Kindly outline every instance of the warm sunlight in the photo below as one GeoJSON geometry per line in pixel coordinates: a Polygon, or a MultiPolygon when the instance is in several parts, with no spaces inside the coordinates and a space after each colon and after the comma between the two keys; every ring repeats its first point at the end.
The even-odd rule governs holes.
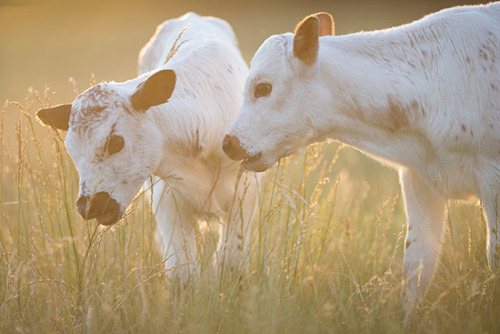
{"type": "MultiPolygon", "coordinates": [[[[305,16],[321,11],[333,14],[336,36],[399,26],[451,6],[474,4],[478,1],[430,0],[337,1],[269,0],[234,1],[222,0],[0,0],[0,333],[44,333],[399,333],[407,331],[421,333],[500,333],[500,279],[489,268],[485,241],[499,229],[487,231],[482,199],[466,203],[445,199],[430,191],[425,199],[434,207],[439,197],[445,230],[442,242],[435,241],[442,255],[431,283],[423,266],[428,256],[416,265],[414,277],[404,272],[404,257],[417,241],[406,217],[427,217],[404,209],[409,196],[401,191],[398,172],[367,157],[349,145],[376,157],[370,150],[381,137],[387,152],[411,136],[423,141],[420,131],[409,129],[410,119],[401,113],[422,107],[415,100],[397,104],[393,93],[384,95],[389,117],[371,122],[390,133],[390,139],[376,135],[361,144],[352,133],[361,136],[369,132],[356,125],[343,138],[320,137],[319,126],[303,130],[312,120],[286,113],[312,96],[294,88],[310,81],[296,61],[286,73],[280,47],[261,50],[257,69],[246,68],[263,42],[272,35],[291,32],[305,16]],[[229,24],[202,18],[189,23],[181,20],[161,33],[156,27],[166,20],[182,17],[188,12],[220,18],[229,24]],[[282,151],[260,165],[256,163],[266,140],[282,151]],[[284,138],[281,142],[270,114],[282,116],[284,138]],[[278,84],[292,76],[300,82],[281,91],[278,84]],[[234,121],[242,106],[263,117],[243,116],[234,121]],[[279,103],[265,98],[291,90],[279,103]],[[420,303],[413,313],[407,312],[408,301],[401,298],[420,303]],[[250,167],[269,170],[256,177],[250,167]],[[412,284],[418,287],[409,293],[404,288],[412,284]],[[293,133],[298,144],[291,148],[293,133]],[[245,87],[248,74],[255,75],[245,87]],[[311,132],[318,137],[306,141],[311,132]]],[[[348,108],[353,114],[381,88],[353,95],[357,87],[345,85],[338,89],[353,103],[348,108]]],[[[457,123],[457,136],[449,152],[462,157],[474,150],[457,148],[465,135],[478,136],[479,129],[457,123]]],[[[498,74],[495,70],[494,46],[485,46],[481,58],[492,59],[488,85],[498,97],[498,74]]],[[[310,65],[319,57],[306,42],[293,50],[293,56],[310,65]]],[[[352,67],[340,73],[359,73],[358,87],[368,81],[349,51],[343,60],[352,67]]],[[[397,61],[382,59],[390,69],[397,61]]],[[[413,60],[404,59],[410,68],[413,60]]]]}

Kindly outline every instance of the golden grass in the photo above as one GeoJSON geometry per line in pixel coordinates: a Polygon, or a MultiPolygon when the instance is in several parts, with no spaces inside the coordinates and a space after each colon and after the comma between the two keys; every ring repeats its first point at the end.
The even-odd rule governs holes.
{"type": "Polygon", "coordinates": [[[186,287],[179,287],[168,279],[155,239],[154,224],[147,196],[141,195],[132,203],[132,212],[114,228],[101,228],[82,220],[77,214],[74,203],[78,192],[78,175],[64,148],[63,135],[38,125],[33,116],[36,109],[48,103],[48,95],[30,91],[23,103],[5,103],[0,112],[0,332],[55,332],[222,333],[403,332],[422,332],[497,333],[500,329],[500,285],[498,277],[489,272],[486,261],[482,213],[478,207],[450,204],[450,215],[441,264],[418,319],[410,329],[404,328],[401,300],[403,244],[405,229],[405,215],[395,176],[380,167],[368,173],[375,166],[352,150],[335,144],[313,145],[298,155],[283,160],[264,177],[259,199],[259,205],[252,229],[250,271],[240,279],[208,266],[203,266],[199,279],[186,287]]]}

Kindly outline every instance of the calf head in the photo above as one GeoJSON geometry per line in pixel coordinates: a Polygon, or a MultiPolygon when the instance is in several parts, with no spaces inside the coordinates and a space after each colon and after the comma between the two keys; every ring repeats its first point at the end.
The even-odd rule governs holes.
{"type": "Polygon", "coordinates": [[[309,144],[317,135],[313,125],[315,96],[324,90],[313,78],[318,71],[317,60],[319,45],[319,36],[332,35],[334,31],[333,20],[330,14],[318,13],[307,17],[297,25],[295,32],[271,37],[264,42],[252,59],[249,76],[246,84],[244,102],[230,131],[224,140],[223,149],[228,156],[235,160],[245,159],[243,168],[253,171],[262,171],[270,167],[280,158],[291,154],[299,148],[309,144]]]}
{"type": "Polygon", "coordinates": [[[175,88],[176,76],[172,70],[160,70],[138,84],[131,87],[130,83],[102,83],[92,87],[76,98],[72,103],[40,110],[36,113],[40,121],[54,128],[67,131],[65,145],[78,170],[80,178],[79,197],[77,204],[78,212],[86,219],[96,219],[99,224],[110,225],[118,221],[149,175],[153,174],[160,162],[163,143],[163,136],[147,114],[149,108],[167,102],[175,88]]]}

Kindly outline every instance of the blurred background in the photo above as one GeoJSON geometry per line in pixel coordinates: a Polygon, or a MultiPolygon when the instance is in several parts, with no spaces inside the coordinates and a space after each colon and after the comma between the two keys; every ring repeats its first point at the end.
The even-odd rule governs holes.
{"type": "MultiPolygon", "coordinates": [[[[0,105],[4,117],[3,138],[4,152],[17,152],[16,126],[22,119],[19,107],[12,101],[18,101],[30,115],[42,106],[34,97],[33,90],[38,91],[46,104],[43,94],[47,92],[52,105],[72,102],[78,93],[88,88],[93,76],[96,82],[107,81],[123,81],[135,77],[139,51],[154,33],[156,26],[168,18],[177,17],[188,11],[221,17],[231,24],[238,38],[243,56],[248,63],[261,44],[268,36],[293,30],[297,22],[307,15],[319,11],[328,11],[334,16],[337,35],[390,27],[413,21],[425,15],[447,7],[468,3],[464,1],[440,0],[352,0],[348,1],[330,0],[256,0],[252,1],[202,0],[118,0],[0,0],[0,105]]],[[[374,201],[393,196],[399,192],[398,176],[394,170],[384,167],[354,150],[343,150],[339,163],[332,175],[342,171],[343,179],[351,178],[350,184],[357,189],[368,189],[368,199],[374,201]]],[[[323,153],[323,159],[329,162],[336,150],[336,144],[331,144],[329,154],[323,153]]],[[[15,195],[9,190],[4,188],[4,193],[15,195]]]]}
{"type": "Polygon", "coordinates": [[[6,99],[22,102],[29,87],[42,92],[48,86],[52,104],[70,102],[75,96],[75,88],[69,81],[70,76],[76,81],[78,92],[88,88],[92,72],[97,81],[122,81],[135,77],[138,52],[152,35],[157,25],[167,19],[179,16],[188,11],[195,11],[203,15],[214,15],[227,20],[236,32],[244,58],[249,61],[259,46],[268,36],[293,30],[297,22],[305,16],[316,11],[328,11],[334,16],[337,34],[344,34],[365,30],[379,29],[398,25],[418,19],[427,14],[446,7],[477,2],[471,1],[436,0],[352,0],[348,1],[328,0],[252,0],[243,1],[213,0],[110,0],[0,0],[0,107],[6,99]]]}
{"type": "MultiPolygon", "coordinates": [[[[337,35],[390,27],[410,22],[443,8],[467,3],[463,1],[441,0],[353,0],[349,1],[329,0],[255,0],[251,1],[203,0],[110,0],[0,0],[0,109],[6,100],[19,101],[31,115],[42,106],[33,96],[32,90],[39,91],[41,96],[47,92],[52,105],[71,102],[79,93],[88,88],[93,76],[96,82],[107,81],[123,81],[135,77],[139,51],[154,33],[156,26],[168,18],[177,17],[188,11],[221,17],[231,24],[238,38],[243,56],[248,63],[261,43],[270,35],[293,31],[297,22],[307,15],[319,11],[326,11],[334,15],[337,35]]],[[[348,177],[356,189],[369,188],[368,196],[375,201],[392,196],[399,191],[397,173],[353,150],[344,150],[335,173],[343,170],[344,180],[348,177]]],[[[9,151],[16,152],[16,125],[22,118],[18,105],[11,103],[4,107],[5,117],[3,141],[9,151]]],[[[336,145],[331,145],[330,154],[324,154],[323,159],[328,162],[336,150],[336,145]]]]}

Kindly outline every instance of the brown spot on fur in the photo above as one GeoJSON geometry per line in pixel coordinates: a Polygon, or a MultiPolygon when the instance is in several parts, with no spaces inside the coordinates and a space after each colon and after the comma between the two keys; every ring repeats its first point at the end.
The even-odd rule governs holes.
{"type": "Polygon", "coordinates": [[[410,247],[408,246],[410,246],[412,242],[409,240],[407,240],[406,243],[405,248],[406,246],[406,249],[410,247]]]}
{"type": "Polygon", "coordinates": [[[488,58],[488,56],[482,49],[478,52],[480,53],[480,57],[484,59],[485,60],[489,59],[488,58]]]}
{"type": "Polygon", "coordinates": [[[409,113],[411,109],[415,108],[419,104],[414,100],[409,106],[405,107],[402,106],[398,103],[390,96],[388,99],[388,126],[394,131],[407,127],[410,123],[409,118],[409,113]]]}
{"type": "Polygon", "coordinates": [[[406,104],[401,104],[397,99],[390,95],[387,98],[387,102],[385,108],[374,111],[372,109],[368,109],[364,106],[360,105],[356,98],[352,98],[343,109],[343,112],[353,118],[355,118],[364,123],[379,127],[393,133],[402,129],[409,127],[411,123],[427,115],[425,110],[418,101],[414,100],[406,104]]]}
{"type": "Polygon", "coordinates": [[[463,132],[467,132],[465,131],[467,130],[465,125],[463,124],[461,124],[461,129],[463,132]]]}
{"type": "Polygon", "coordinates": [[[492,90],[494,91],[498,91],[498,89],[494,84],[490,84],[492,90]]]}
{"type": "Polygon", "coordinates": [[[418,102],[415,100],[413,100],[410,104],[411,109],[416,109],[420,106],[418,102]]]}

